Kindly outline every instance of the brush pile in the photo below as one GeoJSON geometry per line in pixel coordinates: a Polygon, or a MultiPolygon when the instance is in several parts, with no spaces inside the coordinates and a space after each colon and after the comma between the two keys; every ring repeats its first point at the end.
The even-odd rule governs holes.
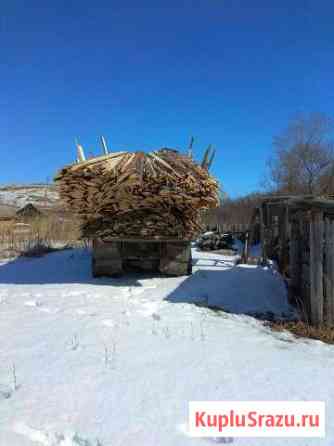
{"type": "Polygon", "coordinates": [[[70,210],[78,214],[82,220],[82,236],[86,238],[98,237],[104,240],[133,238],[165,240],[163,239],[192,240],[202,231],[201,216],[202,210],[219,206],[218,182],[208,174],[207,164],[202,167],[194,163],[190,157],[169,149],[162,149],[156,152],[147,153],[139,152],[132,153],[124,152],[112,153],[85,161],[63,168],[55,179],[59,186],[60,196],[70,210]]]}
{"type": "Polygon", "coordinates": [[[226,250],[233,250],[235,241],[234,240],[232,233],[222,233],[210,231],[201,235],[197,241],[196,245],[199,249],[203,251],[226,250]]]}

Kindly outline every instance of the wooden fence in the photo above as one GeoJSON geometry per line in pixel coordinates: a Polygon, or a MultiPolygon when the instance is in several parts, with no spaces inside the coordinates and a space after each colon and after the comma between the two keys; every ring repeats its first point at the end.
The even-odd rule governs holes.
{"type": "Polygon", "coordinates": [[[305,319],[312,324],[316,325],[323,324],[334,326],[334,200],[322,199],[317,199],[310,197],[271,197],[264,201],[257,211],[257,219],[261,227],[262,250],[262,259],[272,258],[276,260],[283,275],[287,278],[291,295],[301,302],[305,319]]]}
{"type": "Polygon", "coordinates": [[[221,233],[236,233],[234,234],[240,233],[244,233],[248,231],[249,230],[249,226],[248,224],[238,223],[223,223],[221,224],[207,225],[207,229],[210,230],[216,230],[220,232],[221,233]]]}

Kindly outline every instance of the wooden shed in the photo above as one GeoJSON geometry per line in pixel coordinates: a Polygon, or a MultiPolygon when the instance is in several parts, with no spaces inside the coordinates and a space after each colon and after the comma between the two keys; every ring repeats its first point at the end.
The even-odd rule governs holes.
{"type": "Polygon", "coordinates": [[[262,255],[264,261],[268,258],[274,258],[277,262],[281,272],[287,278],[290,292],[300,305],[305,319],[315,325],[324,323],[329,326],[334,326],[334,199],[309,196],[272,196],[265,199],[257,211],[261,229],[262,255]]]}
{"type": "Polygon", "coordinates": [[[44,214],[32,204],[30,203],[29,203],[23,207],[16,212],[16,217],[19,219],[25,220],[29,220],[40,217],[44,214]]]}

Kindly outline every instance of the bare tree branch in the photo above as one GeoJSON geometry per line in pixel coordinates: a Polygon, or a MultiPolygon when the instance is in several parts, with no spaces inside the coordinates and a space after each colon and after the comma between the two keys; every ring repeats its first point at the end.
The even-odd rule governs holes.
{"type": "Polygon", "coordinates": [[[271,190],[285,193],[306,193],[313,194],[334,193],[332,176],[334,159],[333,149],[334,145],[334,121],[326,115],[314,113],[307,116],[300,115],[291,121],[286,129],[279,135],[273,138],[274,154],[268,163],[268,173],[270,188],[271,190]]]}

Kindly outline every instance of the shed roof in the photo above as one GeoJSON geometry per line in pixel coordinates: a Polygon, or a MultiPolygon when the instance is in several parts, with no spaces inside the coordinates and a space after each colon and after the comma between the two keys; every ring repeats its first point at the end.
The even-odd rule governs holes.
{"type": "Polygon", "coordinates": [[[16,215],[20,217],[33,217],[38,216],[42,214],[42,212],[38,209],[33,204],[29,203],[23,207],[16,212],[16,215]]]}

